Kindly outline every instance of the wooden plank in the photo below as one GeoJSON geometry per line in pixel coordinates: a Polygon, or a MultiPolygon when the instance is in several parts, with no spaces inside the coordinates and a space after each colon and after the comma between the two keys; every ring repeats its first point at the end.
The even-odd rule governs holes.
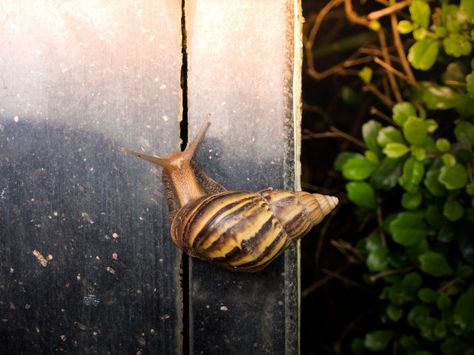
{"type": "Polygon", "coordinates": [[[130,354],[141,353],[168,354],[181,352],[182,308],[179,274],[181,255],[169,239],[166,207],[159,177],[148,163],[133,159],[118,152],[120,146],[164,154],[179,147],[179,125],[182,97],[180,85],[181,55],[181,5],[173,0],[106,1],[0,0],[0,336],[1,352],[35,354],[57,352],[89,354],[130,354]]]}
{"type": "MultiPolygon", "coordinates": [[[[186,1],[186,14],[188,65],[188,119],[192,138],[206,115],[211,114],[211,125],[198,153],[197,162],[207,173],[229,189],[254,191],[268,187],[294,189],[296,185],[296,129],[299,125],[299,84],[300,50],[294,39],[300,34],[299,2],[287,0],[235,0],[231,2],[218,0],[186,1]]],[[[265,270],[254,274],[233,273],[194,259],[190,261],[189,320],[190,352],[197,354],[247,354],[251,353],[294,354],[298,353],[298,299],[299,281],[296,245],[265,270]]]]}

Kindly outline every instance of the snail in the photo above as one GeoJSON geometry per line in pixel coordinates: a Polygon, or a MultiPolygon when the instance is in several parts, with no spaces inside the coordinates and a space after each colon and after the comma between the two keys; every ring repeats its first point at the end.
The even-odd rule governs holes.
{"type": "Polygon", "coordinates": [[[307,234],[313,226],[321,222],[323,218],[333,210],[338,203],[337,197],[305,192],[294,192],[269,188],[258,192],[229,191],[198,168],[192,159],[210,124],[208,119],[200,129],[195,139],[181,152],[173,152],[165,157],[152,156],[121,148],[123,152],[163,167],[162,178],[168,205],[172,240],[183,251],[193,257],[208,261],[231,270],[253,272],[261,270],[277,257],[293,242],[307,234]]]}

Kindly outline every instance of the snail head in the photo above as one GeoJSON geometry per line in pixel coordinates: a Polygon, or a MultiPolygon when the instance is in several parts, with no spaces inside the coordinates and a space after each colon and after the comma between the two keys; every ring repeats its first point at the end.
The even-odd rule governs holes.
{"type": "Polygon", "coordinates": [[[198,146],[203,139],[208,128],[210,124],[210,116],[208,115],[205,121],[199,130],[198,134],[192,142],[188,144],[184,151],[176,151],[172,152],[165,157],[161,157],[154,155],[148,155],[121,147],[120,150],[122,152],[139,158],[161,166],[168,171],[173,170],[180,169],[184,166],[189,166],[196,151],[198,146]]]}

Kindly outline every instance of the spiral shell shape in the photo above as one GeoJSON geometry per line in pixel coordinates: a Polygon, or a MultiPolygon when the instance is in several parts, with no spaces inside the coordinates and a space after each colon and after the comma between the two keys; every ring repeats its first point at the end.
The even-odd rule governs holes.
{"type": "Polygon", "coordinates": [[[320,223],[324,217],[334,209],[338,202],[336,197],[304,192],[294,192],[279,190],[268,189],[256,193],[237,191],[225,191],[220,193],[204,196],[182,207],[174,217],[171,227],[171,236],[175,243],[185,252],[192,256],[215,263],[235,271],[257,271],[263,268],[284,251],[293,241],[302,237],[316,224],[320,223]]]}

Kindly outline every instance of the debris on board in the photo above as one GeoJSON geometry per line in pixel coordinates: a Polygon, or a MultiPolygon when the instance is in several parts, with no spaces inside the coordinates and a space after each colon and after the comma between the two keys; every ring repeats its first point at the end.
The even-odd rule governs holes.
{"type": "Polygon", "coordinates": [[[53,260],[53,256],[50,254],[45,257],[37,250],[35,248],[32,253],[36,258],[38,262],[39,262],[41,266],[46,267],[51,260],[53,260]]]}

